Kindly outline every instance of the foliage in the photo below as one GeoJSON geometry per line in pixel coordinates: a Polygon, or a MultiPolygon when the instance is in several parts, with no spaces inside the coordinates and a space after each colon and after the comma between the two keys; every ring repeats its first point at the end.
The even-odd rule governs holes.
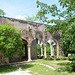
{"type": "Polygon", "coordinates": [[[58,57],[62,60],[63,60],[63,56],[58,57]]]}
{"type": "Polygon", "coordinates": [[[68,56],[68,59],[71,61],[75,60],[75,55],[70,55],[72,56],[68,56]]]}
{"type": "MultiPolygon", "coordinates": [[[[69,53],[75,53],[75,1],[73,0],[59,0],[60,6],[62,6],[62,8],[65,8],[63,12],[60,12],[60,9],[59,11],[56,5],[51,5],[53,6],[48,5],[37,0],[36,4],[37,2],[37,9],[39,6],[40,9],[37,14],[39,20],[43,20],[42,21],[44,24],[45,22],[49,24],[49,23],[53,23],[55,24],[51,26],[47,26],[47,31],[51,33],[58,33],[60,29],[62,31],[61,40],[60,46],[61,46],[65,54],[66,57],[68,54],[69,53]],[[56,16],[58,16],[59,19],[56,19],[48,20],[47,14],[50,14],[55,17],[56,16]],[[64,20],[61,20],[62,19],[64,20]]],[[[74,61],[74,57],[70,57],[73,59],[72,62],[73,66],[75,64],[73,63],[74,61]]],[[[70,70],[73,70],[73,67],[70,63],[71,66],[68,66],[72,69],[70,70]]]]}
{"type": "Polygon", "coordinates": [[[71,62],[71,64],[70,62],[68,66],[66,66],[66,70],[70,72],[75,72],[75,60],[71,62]]]}
{"type": "Polygon", "coordinates": [[[51,54],[50,45],[48,42],[46,48],[47,57],[50,57],[51,54]]]}
{"type": "Polygon", "coordinates": [[[56,5],[55,4],[51,5],[51,6],[37,0],[36,5],[37,3],[37,8],[41,8],[40,9],[37,13],[36,15],[36,19],[42,20],[40,21],[44,23],[45,22],[47,22],[48,17],[45,16],[48,14],[50,14],[54,17],[58,15],[60,11],[61,10],[58,10],[56,5]]]}
{"type": "Polygon", "coordinates": [[[60,6],[64,7],[62,8],[67,7],[67,10],[70,11],[74,11],[75,9],[75,0],[59,0],[60,4],[60,6]]]}
{"type": "Polygon", "coordinates": [[[20,30],[15,29],[15,27],[13,27],[9,24],[4,24],[6,25],[0,25],[0,50],[4,55],[6,57],[12,57],[13,55],[18,53],[18,49],[22,49],[22,40],[20,34],[21,33],[20,30]]]}
{"type": "MultiPolygon", "coordinates": [[[[56,25],[49,26],[45,26],[47,27],[47,31],[51,33],[58,33],[60,29],[62,31],[61,42],[61,47],[62,47],[64,51],[66,56],[67,56],[68,52],[74,52],[75,50],[75,42],[74,44],[75,40],[74,39],[75,35],[74,37],[75,33],[75,21],[74,8],[75,10],[74,6],[72,11],[72,8],[69,13],[68,10],[68,9],[67,8],[69,7],[66,8],[67,10],[67,11],[65,10],[65,11],[59,13],[57,7],[52,5],[53,6],[50,6],[41,2],[37,0],[36,4],[37,2],[37,7],[41,8],[39,9],[41,10],[37,12],[39,13],[37,13],[39,18],[41,17],[42,19],[44,16],[44,20],[46,16],[46,14],[54,13],[55,12],[59,14],[55,14],[55,16],[58,15],[59,19],[54,20],[56,19],[48,20],[47,19],[45,20],[43,21],[49,23],[53,23],[56,25]],[[64,18],[64,20],[60,20],[60,17],[64,18]],[[52,9],[52,13],[51,11],[52,9]]],[[[64,7],[65,8],[66,6],[65,5],[68,5],[66,3],[69,1],[70,3],[71,1],[69,0],[66,1],[67,0],[59,0],[60,4],[61,5],[64,5],[63,4],[64,3],[65,3],[64,7]],[[61,2],[63,3],[61,4],[61,2]]],[[[74,2],[75,2],[75,1],[73,1],[72,2],[74,2]]]]}
{"type": "Polygon", "coordinates": [[[36,21],[36,20],[35,16],[29,17],[29,15],[26,19],[26,21],[33,21],[31,22],[35,21],[36,21]]]}
{"type": "Polygon", "coordinates": [[[0,15],[3,16],[6,14],[1,8],[0,11],[0,15]]]}
{"type": "Polygon", "coordinates": [[[75,36],[75,22],[72,22],[74,23],[70,23],[72,24],[66,28],[68,29],[66,29],[64,34],[62,34],[61,42],[61,46],[65,52],[66,51],[68,53],[75,53],[75,42],[74,44],[75,40],[74,38],[75,36]]]}
{"type": "Polygon", "coordinates": [[[37,55],[40,56],[41,54],[41,48],[39,44],[37,44],[37,55]]]}

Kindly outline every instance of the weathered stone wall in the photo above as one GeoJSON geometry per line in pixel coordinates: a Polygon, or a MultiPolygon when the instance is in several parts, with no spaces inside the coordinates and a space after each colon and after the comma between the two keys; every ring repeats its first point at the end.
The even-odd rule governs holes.
{"type": "Polygon", "coordinates": [[[43,33],[43,31],[46,29],[45,25],[42,25],[38,23],[35,23],[35,22],[27,22],[27,21],[23,21],[23,20],[17,20],[17,19],[13,19],[13,18],[7,18],[7,17],[4,17],[4,18],[1,17],[0,19],[0,24],[11,23],[12,26],[14,26],[16,28],[21,30],[21,33],[22,35],[21,36],[23,39],[27,40],[30,44],[35,38],[36,37],[36,32],[39,31],[43,33]],[[31,31],[29,32],[29,29],[31,29],[31,31]],[[27,32],[27,35],[24,34],[27,32]],[[32,41],[29,41],[29,39],[32,41]],[[27,31],[25,32],[25,31],[27,31]],[[29,38],[29,37],[31,37],[29,38]],[[23,33],[23,34],[22,33],[23,33]],[[26,37],[27,36],[27,37],[26,37]]]}

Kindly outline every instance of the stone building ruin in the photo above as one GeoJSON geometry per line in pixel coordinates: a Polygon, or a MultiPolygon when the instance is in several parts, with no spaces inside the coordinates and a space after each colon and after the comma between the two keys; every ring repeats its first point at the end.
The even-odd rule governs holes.
{"type": "Polygon", "coordinates": [[[37,48],[36,44],[37,44],[36,40],[40,40],[41,41],[40,45],[41,43],[41,56],[43,56],[43,52],[42,45],[44,46],[44,57],[47,58],[46,51],[46,43],[49,42],[51,46],[51,56],[55,56],[54,53],[54,49],[53,48],[54,44],[51,43],[53,42],[56,44],[54,45],[57,45],[57,57],[61,56],[63,52],[63,50],[62,52],[59,45],[59,41],[58,43],[59,39],[57,40],[57,38],[55,38],[55,36],[46,31],[46,24],[37,23],[35,22],[26,21],[18,19],[11,18],[7,17],[0,16],[0,24],[4,25],[6,23],[11,23],[11,26],[15,26],[14,27],[21,30],[21,37],[23,41],[25,48],[25,56],[28,61],[30,61],[34,59],[37,59],[37,48]],[[56,39],[57,43],[54,42],[54,39],[55,41],[56,39]]]}

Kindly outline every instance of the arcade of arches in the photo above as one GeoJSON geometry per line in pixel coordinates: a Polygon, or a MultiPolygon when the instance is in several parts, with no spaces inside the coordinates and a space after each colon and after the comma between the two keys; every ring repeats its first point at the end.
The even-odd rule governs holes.
{"type": "Polygon", "coordinates": [[[25,58],[29,61],[34,60],[32,59],[37,59],[37,40],[36,42],[37,39],[41,41],[40,45],[41,47],[41,56],[43,56],[43,52],[42,45],[44,46],[44,57],[47,58],[46,50],[46,46],[47,42],[50,44],[51,48],[51,56],[55,56],[54,53],[54,45],[58,46],[57,47],[57,57],[62,56],[64,55],[62,49],[61,49],[59,44],[60,42],[59,43],[60,39],[60,33],[59,36],[57,36],[53,35],[46,31],[46,27],[45,24],[41,24],[39,23],[26,21],[12,18],[6,17],[4,17],[0,16],[0,24],[4,24],[10,22],[8,23],[12,23],[10,24],[16,28],[21,30],[21,37],[22,37],[25,48],[25,58]]]}

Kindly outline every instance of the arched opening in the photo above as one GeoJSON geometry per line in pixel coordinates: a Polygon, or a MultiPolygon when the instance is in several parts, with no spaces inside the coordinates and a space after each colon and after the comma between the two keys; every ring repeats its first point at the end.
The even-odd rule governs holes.
{"type": "Polygon", "coordinates": [[[36,45],[37,43],[37,56],[41,56],[41,46],[42,48],[41,41],[37,39],[36,38],[37,42],[36,45]]]}
{"type": "Polygon", "coordinates": [[[41,31],[37,31],[36,34],[36,39],[37,51],[37,57],[39,58],[43,57],[44,53],[43,47],[44,49],[43,44],[43,33],[41,31]]]}
{"type": "Polygon", "coordinates": [[[36,41],[37,39],[37,58],[39,59],[43,58],[44,54],[44,50],[43,41],[37,38],[36,41]]]}
{"type": "Polygon", "coordinates": [[[27,48],[28,42],[26,40],[22,39],[24,44],[24,53],[23,60],[28,60],[28,46],[27,48]]]}
{"type": "Polygon", "coordinates": [[[56,42],[52,39],[50,38],[48,41],[48,42],[50,45],[50,53],[51,57],[55,57],[56,55],[56,42]]]}
{"type": "Polygon", "coordinates": [[[50,57],[51,55],[51,48],[50,43],[47,42],[46,49],[47,57],[50,57]]]}

